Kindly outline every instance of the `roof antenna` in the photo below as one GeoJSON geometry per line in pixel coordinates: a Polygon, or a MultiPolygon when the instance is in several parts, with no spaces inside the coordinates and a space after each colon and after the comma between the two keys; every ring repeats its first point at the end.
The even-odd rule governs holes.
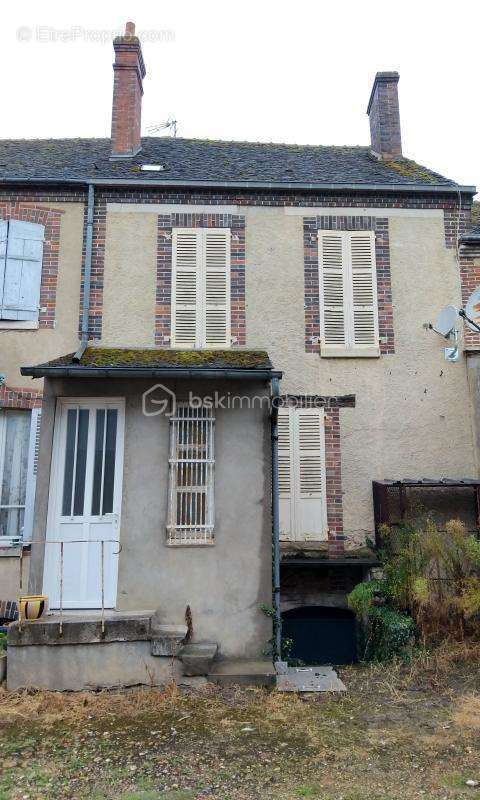
{"type": "Polygon", "coordinates": [[[174,138],[176,138],[177,134],[177,120],[169,117],[166,122],[158,124],[151,125],[147,127],[147,132],[152,133],[158,133],[163,130],[170,129],[174,138]]]}

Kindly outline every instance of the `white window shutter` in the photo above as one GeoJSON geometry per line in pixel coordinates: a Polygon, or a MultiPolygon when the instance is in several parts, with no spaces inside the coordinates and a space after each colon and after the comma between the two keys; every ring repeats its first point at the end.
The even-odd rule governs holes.
{"type": "Polygon", "coordinates": [[[292,416],[289,408],[280,408],[278,412],[278,461],[279,483],[279,506],[280,528],[280,538],[283,540],[290,540],[294,539],[294,526],[292,523],[292,516],[294,508],[293,489],[292,450],[291,443],[292,439],[291,424],[292,416]]]}
{"type": "Polygon", "coordinates": [[[205,310],[205,327],[204,346],[208,348],[224,348],[230,346],[230,231],[226,229],[204,229],[205,310]]]}
{"type": "Polygon", "coordinates": [[[375,254],[374,232],[353,232],[349,234],[351,276],[352,288],[352,343],[355,347],[374,346],[378,344],[378,313],[376,283],[375,254]]]}
{"type": "Polygon", "coordinates": [[[324,540],[328,538],[326,507],[325,444],[324,435],[324,414],[323,409],[308,408],[297,410],[295,417],[296,428],[295,433],[295,458],[297,466],[297,538],[304,540],[324,540]]]}
{"type": "Polygon", "coordinates": [[[25,508],[23,536],[23,541],[29,541],[32,537],[34,513],[35,495],[38,466],[39,444],[41,417],[41,409],[33,409],[31,413],[31,419],[28,460],[26,489],[25,508]]]}
{"type": "Polygon", "coordinates": [[[38,320],[44,237],[44,225],[14,220],[10,220],[8,224],[8,233],[6,259],[4,273],[2,305],[0,311],[0,318],[10,320],[38,320]]]}
{"type": "Polygon", "coordinates": [[[172,346],[184,348],[194,348],[197,344],[200,311],[199,306],[201,299],[201,277],[200,273],[201,251],[201,242],[197,231],[190,229],[175,229],[173,233],[172,276],[172,346]]]}
{"type": "Polygon", "coordinates": [[[323,347],[334,346],[342,348],[347,345],[345,293],[344,254],[344,238],[341,232],[329,232],[319,232],[319,270],[321,343],[323,347]]]}

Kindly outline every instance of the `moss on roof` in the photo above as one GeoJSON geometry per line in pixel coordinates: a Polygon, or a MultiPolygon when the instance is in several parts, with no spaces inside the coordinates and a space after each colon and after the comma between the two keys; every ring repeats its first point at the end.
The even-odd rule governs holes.
{"type": "Polygon", "coordinates": [[[382,162],[385,167],[394,171],[403,177],[408,179],[437,185],[445,180],[426,168],[409,159],[402,158],[397,160],[386,160],[382,162]]]}
{"type": "MultiPolygon", "coordinates": [[[[79,366],[93,368],[132,369],[139,368],[151,369],[172,368],[248,369],[271,369],[271,363],[267,352],[250,350],[184,350],[162,349],[136,349],[88,347],[82,357],[79,366]]],[[[64,366],[75,366],[72,362],[73,354],[69,354],[41,366],[59,367],[64,366]]]]}

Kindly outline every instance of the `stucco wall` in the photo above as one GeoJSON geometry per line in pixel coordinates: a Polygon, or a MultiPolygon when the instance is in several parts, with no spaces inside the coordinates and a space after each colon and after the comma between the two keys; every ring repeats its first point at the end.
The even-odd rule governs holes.
{"type": "Polygon", "coordinates": [[[422,326],[432,321],[446,303],[460,303],[460,283],[454,251],[446,249],[443,216],[437,212],[409,216],[386,212],[389,225],[395,343],[396,354],[372,359],[328,359],[304,352],[303,217],[286,215],[282,208],[248,208],[246,224],[246,252],[247,347],[267,347],[275,367],[284,370],[281,392],[333,395],[351,393],[356,394],[356,408],[340,411],[344,524],[351,544],[362,541],[366,532],[371,532],[373,523],[371,479],[390,477],[440,476],[459,477],[477,474],[472,428],[472,411],[469,397],[465,356],[454,365],[444,362],[444,340],[422,326]]]}
{"type": "MultiPolygon", "coordinates": [[[[215,546],[170,547],[165,544],[168,468],[168,420],[162,416],[146,418],[141,412],[141,393],[152,385],[136,381],[59,381],[46,381],[34,534],[39,538],[45,533],[49,479],[49,453],[53,427],[55,396],[125,396],[126,402],[125,453],[122,511],[120,534],[122,549],[119,559],[118,609],[158,608],[162,623],[183,623],[187,604],[191,607],[195,640],[208,639],[218,642],[222,656],[258,656],[271,634],[270,620],[260,611],[261,603],[271,604],[270,444],[267,409],[216,409],[215,414],[215,546]]],[[[263,395],[268,389],[265,385],[193,384],[199,395],[213,391],[263,395]]],[[[41,586],[42,548],[34,546],[30,590],[39,591],[41,586]]],[[[179,397],[189,389],[179,384],[171,386],[179,397]]]]}
{"type": "Polygon", "coordinates": [[[83,227],[84,205],[79,203],[48,203],[47,206],[61,211],[59,256],[56,301],[55,327],[30,330],[18,330],[12,329],[0,331],[0,371],[6,375],[6,385],[10,387],[27,387],[37,390],[42,389],[42,381],[20,376],[20,366],[42,363],[57,356],[76,350],[78,346],[78,337],[83,227]]]}
{"type": "Polygon", "coordinates": [[[157,227],[157,214],[119,213],[109,212],[107,216],[104,285],[104,311],[102,331],[102,346],[108,346],[153,347],[155,343],[155,314],[157,227]]]}
{"type": "MultiPolygon", "coordinates": [[[[20,565],[19,552],[18,548],[2,548],[0,551],[0,602],[10,600],[8,601],[17,600],[20,592],[20,565]]],[[[29,566],[30,558],[28,552],[24,553],[22,568],[22,583],[23,593],[27,594],[28,588],[29,566]]]]}

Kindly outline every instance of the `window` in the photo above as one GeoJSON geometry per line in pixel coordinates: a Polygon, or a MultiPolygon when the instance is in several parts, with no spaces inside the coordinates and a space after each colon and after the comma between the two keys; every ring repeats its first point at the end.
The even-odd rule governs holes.
{"type": "Polygon", "coordinates": [[[11,321],[38,321],[44,235],[44,225],[14,220],[0,220],[0,320],[11,321]]]}
{"type": "Polygon", "coordinates": [[[40,411],[9,410],[0,411],[0,541],[4,544],[15,544],[22,540],[31,538],[38,452],[38,439],[40,423],[40,411]]]}
{"type": "Polygon", "coordinates": [[[342,232],[332,231],[319,231],[319,273],[321,356],[379,356],[378,312],[377,303],[374,233],[369,231],[342,232]]]}
{"type": "Polygon", "coordinates": [[[292,408],[280,408],[278,420],[279,485],[280,507],[280,535],[283,540],[312,541],[326,540],[328,536],[326,502],[324,414],[323,409],[309,408],[302,409],[292,408]]]}
{"type": "Polygon", "coordinates": [[[172,545],[190,545],[213,544],[214,537],[214,420],[211,408],[181,405],[176,408],[175,416],[170,418],[170,459],[169,500],[167,534],[167,542],[172,545]]]}
{"type": "Polygon", "coordinates": [[[180,348],[224,348],[230,346],[230,229],[186,229],[176,228],[173,232],[172,314],[172,346],[180,348]]]}

